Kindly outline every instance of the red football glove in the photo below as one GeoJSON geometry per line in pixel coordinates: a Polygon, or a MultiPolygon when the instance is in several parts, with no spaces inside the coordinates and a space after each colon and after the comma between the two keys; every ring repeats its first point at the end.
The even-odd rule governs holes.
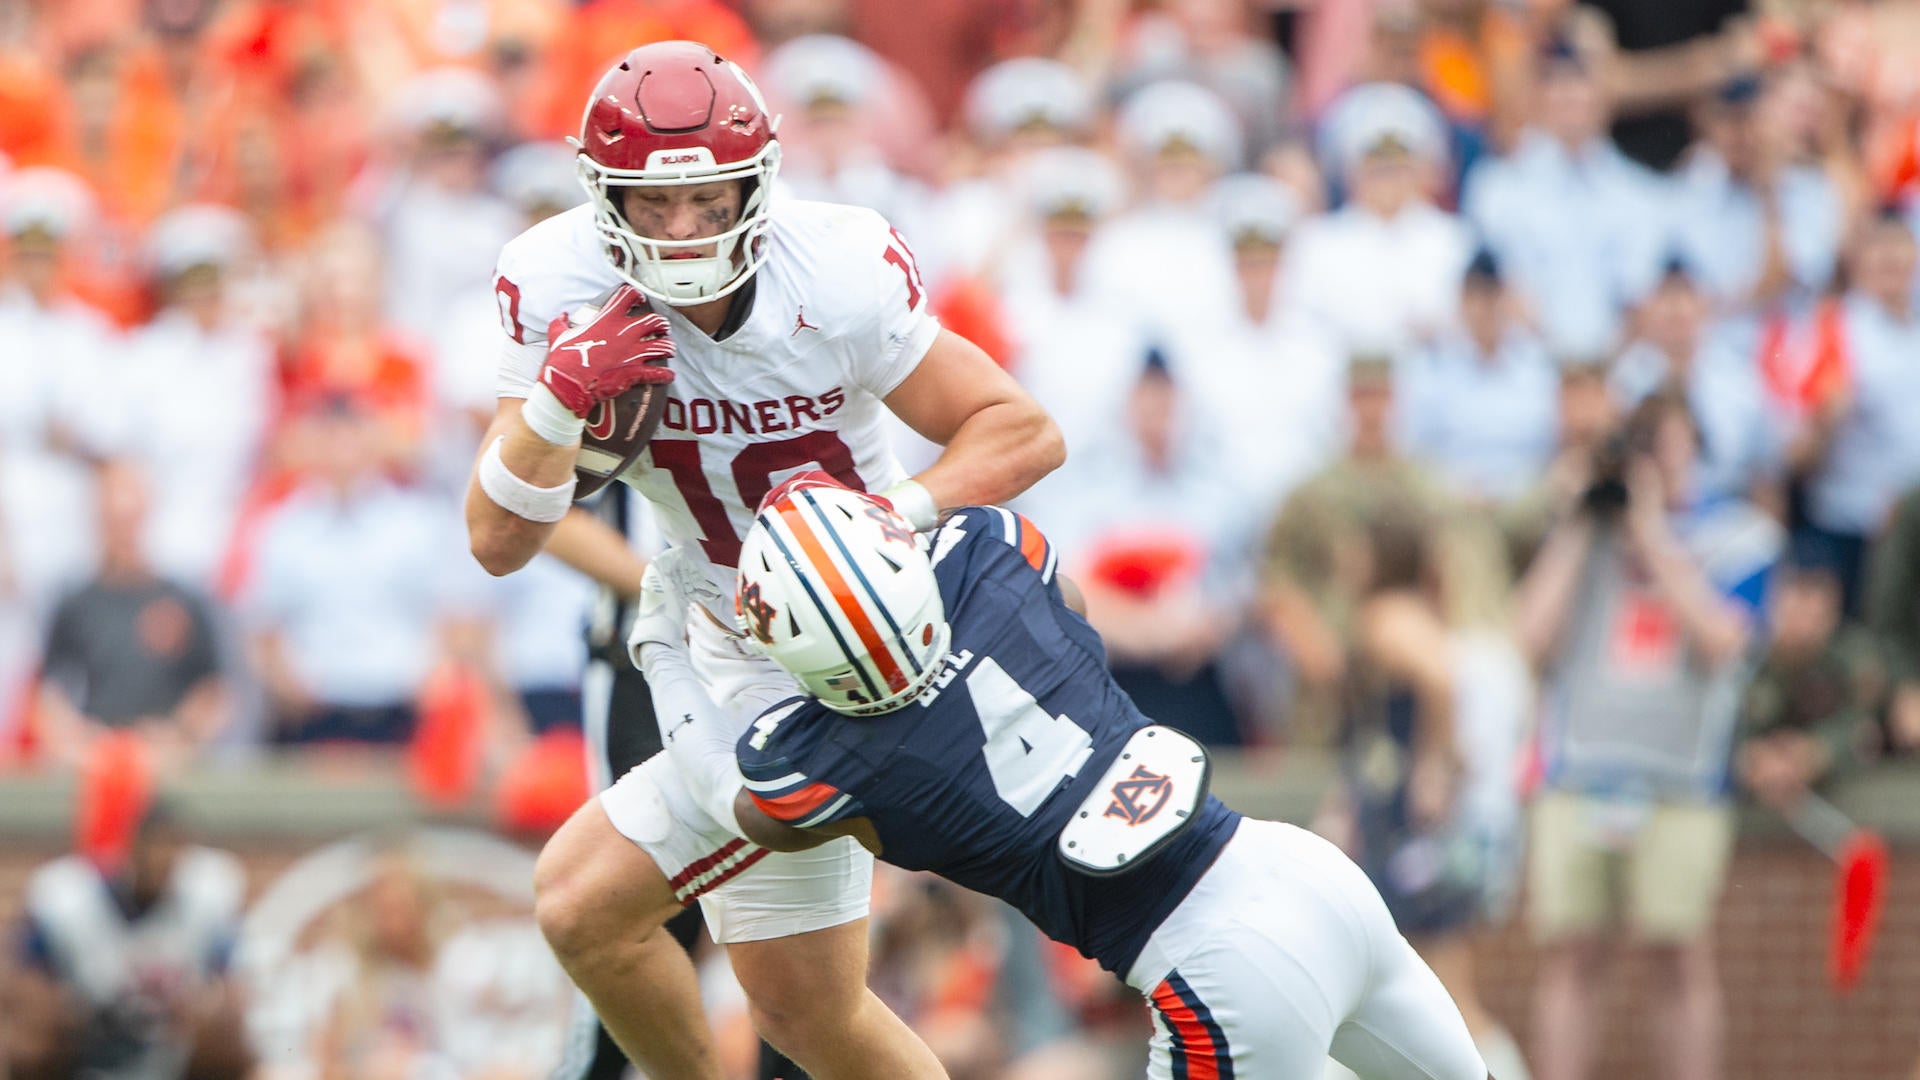
{"type": "Polygon", "coordinates": [[[598,315],[584,325],[574,326],[564,313],[549,323],[547,357],[539,378],[557,400],[577,417],[586,420],[596,404],[616,399],[639,384],[668,384],[674,377],[673,370],[663,365],[676,354],[665,316],[651,311],[640,292],[629,283],[614,291],[598,315]]]}

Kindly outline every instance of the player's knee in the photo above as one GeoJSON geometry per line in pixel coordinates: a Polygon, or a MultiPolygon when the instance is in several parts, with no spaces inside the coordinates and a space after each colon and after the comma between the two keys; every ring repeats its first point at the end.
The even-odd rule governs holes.
{"type": "Polygon", "coordinates": [[[572,820],[545,845],[536,862],[534,877],[536,923],[563,966],[605,944],[615,913],[608,911],[608,898],[619,894],[596,880],[595,865],[572,820]]]}
{"type": "Polygon", "coordinates": [[[749,998],[749,1015],[756,1031],[764,1040],[792,1058],[811,1058],[810,1048],[823,1039],[833,1038],[847,1029],[849,1018],[843,1009],[831,1008],[819,1001],[809,1001],[803,994],[763,999],[749,998]]]}
{"type": "Polygon", "coordinates": [[[796,967],[756,965],[750,975],[742,975],[742,985],[748,996],[750,1015],[756,1029],[767,1041],[791,1054],[816,1039],[844,1030],[855,1018],[866,992],[864,981],[840,978],[831,964],[809,973],[796,967]]]}
{"type": "Polygon", "coordinates": [[[569,873],[563,860],[548,857],[553,849],[549,845],[536,864],[534,912],[537,924],[550,947],[564,964],[581,953],[591,932],[592,910],[584,891],[577,883],[577,875],[569,873]]]}

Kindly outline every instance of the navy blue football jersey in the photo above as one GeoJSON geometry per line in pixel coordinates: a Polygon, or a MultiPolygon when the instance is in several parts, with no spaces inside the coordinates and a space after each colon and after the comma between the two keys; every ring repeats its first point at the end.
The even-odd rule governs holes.
{"type": "Polygon", "coordinates": [[[742,735],[737,752],[749,795],[767,815],[804,828],[859,816],[870,820],[882,845],[881,858],[904,868],[925,870],[1015,905],[1045,932],[1123,976],[1154,930],[1190,891],[1238,826],[1239,816],[1210,795],[1189,825],[1151,856],[1117,876],[1092,876],[1069,865],[1056,851],[1059,833],[1101,779],[1132,733],[1150,722],[1107,674],[1102,640],[1085,620],[1066,606],[1054,577],[1056,555],[1041,532],[1022,516],[997,507],[968,507],[951,514],[930,539],[930,554],[952,632],[951,652],[937,681],[912,704],[875,718],[842,717],[809,698],[794,698],[769,710],[742,735]]]}

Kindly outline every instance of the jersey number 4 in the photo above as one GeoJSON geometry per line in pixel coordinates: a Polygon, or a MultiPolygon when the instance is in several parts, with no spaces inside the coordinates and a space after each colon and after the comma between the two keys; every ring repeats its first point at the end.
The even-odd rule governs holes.
{"type": "Polygon", "coordinates": [[[965,680],[986,739],[983,752],[997,794],[1023,817],[1030,817],[1057,788],[1062,780],[1076,775],[1092,753],[1091,735],[1065,715],[1051,716],[1042,709],[1035,699],[990,657],[982,658],[965,680]]]}

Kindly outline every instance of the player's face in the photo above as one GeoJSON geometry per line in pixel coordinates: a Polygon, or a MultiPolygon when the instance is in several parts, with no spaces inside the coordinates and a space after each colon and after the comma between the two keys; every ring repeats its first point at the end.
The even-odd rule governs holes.
{"type": "MultiPolygon", "coordinates": [[[[621,210],[633,231],[644,237],[670,241],[685,241],[718,236],[738,223],[743,203],[743,181],[726,180],[701,184],[629,187],[620,190],[621,210]]],[[[668,258],[714,257],[718,245],[674,250],[668,258]]]]}

